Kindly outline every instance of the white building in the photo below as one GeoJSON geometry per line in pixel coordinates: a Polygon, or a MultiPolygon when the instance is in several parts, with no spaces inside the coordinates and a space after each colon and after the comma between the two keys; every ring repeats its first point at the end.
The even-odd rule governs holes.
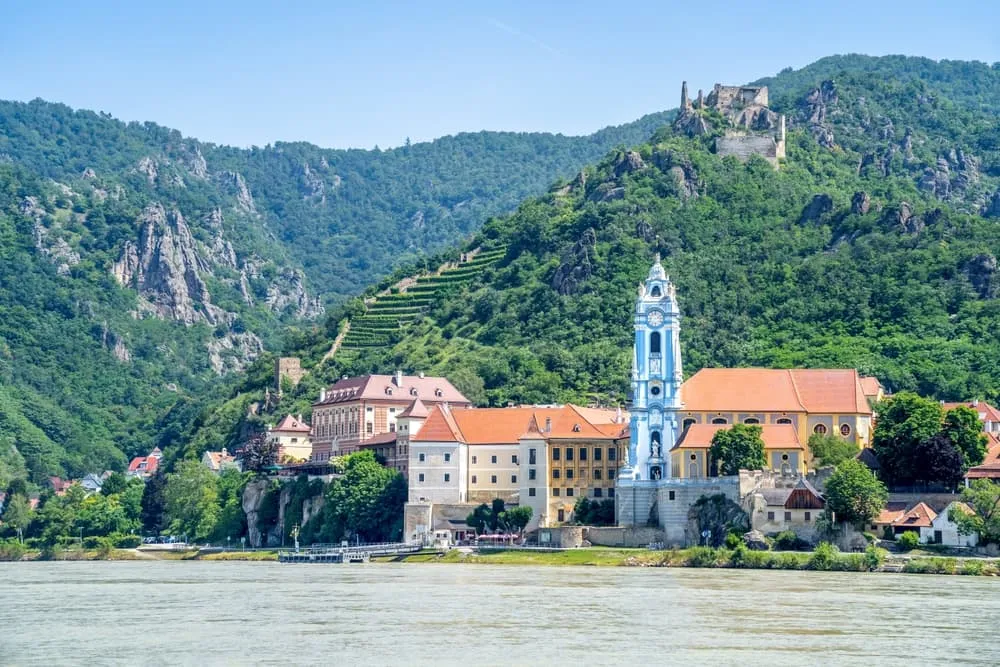
{"type": "Polygon", "coordinates": [[[973,547],[978,545],[978,536],[974,534],[964,535],[959,533],[957,524],[951,520],[950,515],[952,511],[964,512],[968,514],[974,514],[974,510],[966,504],[958,501],[953,501],[940,513],[932,521],[930,527],[920,527],[920,533],[921,543],[928,543],[939,544],[947,546],[973,547]]]}

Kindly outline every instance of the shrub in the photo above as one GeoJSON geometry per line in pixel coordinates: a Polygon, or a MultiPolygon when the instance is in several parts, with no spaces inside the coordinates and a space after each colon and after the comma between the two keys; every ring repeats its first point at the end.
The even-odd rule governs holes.
{"type": "Polygon", "coordinates": [[[807,562],[807,568],[813,570],[826,571],[835,569],[837,566],[839,551],[835,545],[825,542],[821,542],[816,548],[812,555],[807,562]]]}
{"type": "Polygon", "coordinates": [[[865,532],[864,531],[863,536],[865,539],[869,544],[873,544],[875,542],[876,538],[875,534],[870,532],[865,532]]]}
{"type": "Polygon", "coordinates": [[[727,549],[736,549],[741,546],[745,546],[742,537],[742,536],[734,532],[729,532],[726,536],[724,544],[727,549]]]}
{"type": "Polygon", "coordinates": [[[105,538],[94,536],[90,536],[83,538],[82,543],[83,548],[92,550],[101,548],[101,541],[105,538]]]}
{"type": "Polygon", "coordinates": [[[12,539],[10,540],[0,540],[0,561],[18,561],[23,557],[26,551],[26,547],[17,540],[12,539]]]}
{"type": "Polygon", "coordinates": [[[715,567],[718,559],[718,555],[717,550],[711,547],[693,547],[689,554],[687,564],[690,567],[715,567]]]}
{"type": "Polygon", "coordinates": [[[908,561],[904,566],[903,571],[909,573],[936,574],[954,574],[956,567],[956,563],[955,559],[949,558],[916,558],[908,561]]]}
{"type": "Polygon", "coordinates": [[[116,548],[128,549],[132,549],[136,548],[142,544],[142,540],[140,536],[136,535],[131,535],[113,534],[111,537],[116,548]]]}
{"type": "Polygon", "coordinates": [[[897,543],[900,549],[904,551],[909,551],[917,547],[920,543],[919,533],[912,531],[908,531],[898,536],[897,543]]]}
{"type": "Polygon", "coordinates": [[[779,533],[774,539],[774,546],[775,550],[787,551],[800,550],[808,547],[808,543],[798,537],[794,531],[786,530],[779,533]]]}
{"type": "Polygon", "coordinates": [[[983,561],[977,560],[966,560],[962,565],[960,572],[959,574],[976,576],[983,575],[985,571],[985,565],[983,561]]]}
{"type": "Polygon", "coordinates": [[[774,558],[772,562],[772,567],[784,570],[797,570],[802,569],[806,562],[807,557],[805,554],[791,553],[781,553],[777,554],[773,554],[774,558]]]}
{"type": "Polygon", "coordinates": [[[883,549],[878,548],[873,544],[869,544],[865,552],[865,560],[868,571],[876,571],[883,565],[887,552],[883,549]]]}
{"type": "Polygon", "coordinates": [[[868,563],[866,554],[854,553],[840,556],[834,562],[834,566],[832,569],[844,571],[855,571],[862,572],[869,571],[868,563]]]}

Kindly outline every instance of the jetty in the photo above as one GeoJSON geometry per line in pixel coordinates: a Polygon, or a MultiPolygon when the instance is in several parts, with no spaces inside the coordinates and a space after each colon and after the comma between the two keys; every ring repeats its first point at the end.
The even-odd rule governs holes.
{"type": "Polygon", "coordinates": [[[401,543],[388,543],[349,545],[343,543],[339,545],[325,544],[313,545],[309,547],[292,551],[279,551],[278,560],[282,563],[368,563],[373,556],[390,556],[415,553],[421,550],[422,546],[419,542],[403,542],[401,543]]]}

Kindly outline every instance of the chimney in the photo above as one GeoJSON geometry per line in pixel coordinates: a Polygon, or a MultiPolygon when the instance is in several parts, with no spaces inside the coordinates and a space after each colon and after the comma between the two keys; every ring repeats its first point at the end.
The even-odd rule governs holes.
{"type": "Polygon", "coordinates": [[[978,407],[979,405],[979,399],[974,399],[973,402],[973,407],[978,407]]]}
{"type": "Polygon", "coordinates": [[[300,425],[304,423],[303,418],[303,416],[300,412],[297,416],[297,421],[298,421],[300,425]]]}
{"type": "Polygon", "coordinates": [[[418,374],[418,376],[420,379],[424,379],[425,377],[425,373],[422,371],[421,370],[418,374]]]}
{"type": "Polygon", "coordinates": [[[403,374],[401,370],[397,369],[395,373],[395,383],[397,387],[403,387],[403,374]]]}
{"type": "Polygon", "coordinates": [[[228,453],[227,448],[223,447],[221,451],[222,456],[224,457],[228,456],[228,453]]]}
{"type": "Polygon", "coordinates": [[[320,390],[319,402],[322,403],[325,401],[326,397],[326,390],[325,388],[320,390]]]}
{"type": "Polygon", "coordinates": [[[550,423],[552,422],[551,417],[546,417],[545,422],[545,433],[550,433],[552,424],[550,423]]]}

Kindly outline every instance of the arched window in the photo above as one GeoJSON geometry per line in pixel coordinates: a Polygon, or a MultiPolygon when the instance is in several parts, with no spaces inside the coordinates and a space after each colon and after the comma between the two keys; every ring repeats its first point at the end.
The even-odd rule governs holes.
{"type": "Polygon", "coordinates": [[[657,285],[658,286],[653,286],[651,290],[651,296],[656,298],[660,298],[661,296],[661,291],[659,286],[657,285]]]}
{"type": "Polygon", "coordinates": [[[827,433],[827,427],[823,424],[816,424],[813,430],[813,432],[817,434],[824,435],[827,433]]]}
{"type": "Polygon", "coordinates": [[[851,428],[849,424],[843,423],[840,427],[840,432],[843,437],[848,437],[851,433],[851,428]]]}
{"type": "Polygon", "coordinates": [[[650,353],[657,354],[661,353],[661,334],[658,332],[653,332],[650,337],[650,353]]]}
{"type": "Polygon", "coordinates": [[[752,417],[748,417],[750,418],[745,418],[743,423],[746,424],[758,424],[760,423],[759,419],[752,417]]]}
{"type": "Polygon", "coordinates": [[[728,423],[726,419],[725,418],[717,417],[712,420],[712,424],[726,424],[728,423]]]}
{"type": "Polygon", "coordinates": [[[686,418],[688,419],[683,420],[682,425],[684,430],[685,430],[692,424],[696,423],[696,420],[693,418],[686,418]]]}
{"type": "Polygon", "coordinates": [[[776,423],[779,424],[792,424],[792,420],[788,418],[782,417],[784,418],[779,418],[776,423]]]}

